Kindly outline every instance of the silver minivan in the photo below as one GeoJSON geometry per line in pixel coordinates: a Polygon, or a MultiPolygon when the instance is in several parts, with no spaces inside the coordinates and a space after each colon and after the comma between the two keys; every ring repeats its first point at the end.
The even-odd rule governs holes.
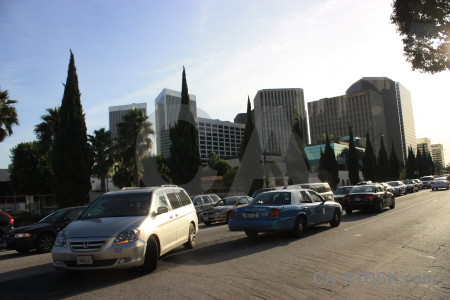
{"type": "Polygon", "coordinates": [[[80,270],[139,267],[146,273],[152,272],[157,267],[157,263],[160,256],[179,246],[183,245],[187,248],[193,248],[198,230],[198,221],[195,209],[190,198],[184,189],[176,186],[162,186],[138,189],[131,189],[107,193],[97,198],[83,213],[80,217],[58,233],[52,251],[53,267],[58,270],[80,270]]]}

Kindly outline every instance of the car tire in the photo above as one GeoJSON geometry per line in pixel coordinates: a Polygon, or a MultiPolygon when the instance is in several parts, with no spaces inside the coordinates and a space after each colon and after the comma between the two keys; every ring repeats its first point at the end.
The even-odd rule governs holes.
{"type": "Polygon", "coordinates": [[[183,246],[188,249],[192,249],[195,248],[196,244],[196,231],[195,226],[192,222],[189,227],[189,235],[188,240],[183,246]]]}
{"type": "Polygon", "coordinates": [[[144,258],[144,264],[142,268],[143,273],[147,274],[152,272],[156,269],[159,257],[159,249],[158,244],[154,236],[152,236],[148,239],[147,243],[146,250],[144,258]]]}
{"type": "Polygon", "coordinates": [[[378,213],[382,213],[384,209],[384,204],[382,200],[380,200],[377,202],[377,206],[376,210],[378,213]]]}
{"type": "Polygon", "coordinates": [[[54,235],[50,233],[42,233],[36,240],[36,246],[37,252],[42,253],[50,252],[53,246],[55,239],[55,235],[54,235]]]}
{"type": "Polygon", "coordinates": [[[204,221],[203,223],[208,226],[211,225],[212,222],[208,221],[204,221]]]}
{"type": "Polygon", "coordinates": [[[395,207],[395,199],[393,196],[391,203],[389,207],[390,209],[394,209],[395,207]]]}
{"type": "Polygon", "coordinates": [[[258,234],[258,231],[250,230],[245,230],[245,235],[246,233],[247,237],[252,238],[256,238],[258,234]]]}
{"type": "Polygon", "coordinates": [[[300,238],[304,236],[306,229],[306,223],[304,217],[297,217],[294,227],[292,231],[293,236],[297,238],[300,238]]]}
{"type": "Polygon", "coordinates": [[[333,212],[333,217],[329,224],[330,224],[331,227],[338,227],[340,224],[341,219],[341,215],[338,209],[335,209],[334,214],[333,212]]]}
{"type": "Polygon", "coordinates": [[[346,214],[348,215],[352,214],[352,210],[350,209],[345,209],[346,214]]]}

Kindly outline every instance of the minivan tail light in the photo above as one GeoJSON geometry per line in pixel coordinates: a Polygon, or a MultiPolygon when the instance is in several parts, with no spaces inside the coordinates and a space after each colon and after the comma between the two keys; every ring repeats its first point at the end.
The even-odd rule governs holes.
{"type": "Polygon", "coordinates": [[[9,222],[9,224],[13,225],[14,224],[14,220],[12,217],[9,222]]]}
{"type": "Polygon", "coordinates": [[[346,195],[343,200],[346,201],[347,201],[351,199],[351,196],[350,195],[346,195]]]}
{"type": "Polygon", "coordinates": [[[236,216],[236,210],[233,209],[230,214],[230,218],[235,218],[236,216]]]}
{"type": "Polygon", "coordinates": [[[281,217],[281,213],[279,209],[277,208],[272,208],[269,213],[268,216],[269,217],[281,217]]]}

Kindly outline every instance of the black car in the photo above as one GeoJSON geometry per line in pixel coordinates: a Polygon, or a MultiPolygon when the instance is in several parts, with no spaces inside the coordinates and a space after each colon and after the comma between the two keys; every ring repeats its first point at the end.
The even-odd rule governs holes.
{"type": "Polygon", "coordinates": [[[74,207],[61,209],[49,215],[38,222],[33,224],[13,229],[3,235],[2,247],[11,250],[15,250],[21,253],[26,253],[31,250],[36,250],[41,253],[50,252],[54,243],[57,232],[79,217],[86,207],[84,205],[79,207],[74,207]]]}
{"type": "Polygon", "coordinates": [[[0,210],[0,242],[2,238],[2,235],[12,229],[14,225],[14,220],[12,216],[5,212],[0,210]]]}
{"type": "Polygon", "coordinates": [[[356,186],[351,189],[348,195],[345,196],[342,203],[343,208],[347,214],[351,214],[353,210],[374,210],[378,212],[382,212],[386,206],[391,209],[395,208],[395,198],[393,194],[385,189],[382,184],[368,184],[366,185],[356,186]]]}
{"type": "Polygon", "coordinates": [[[34,222],[36,222],[47,216],[52,213],[60,209],[58,208],[60,207],[46,207],[34,212],[32,215],[32,218],[34,222]]]}

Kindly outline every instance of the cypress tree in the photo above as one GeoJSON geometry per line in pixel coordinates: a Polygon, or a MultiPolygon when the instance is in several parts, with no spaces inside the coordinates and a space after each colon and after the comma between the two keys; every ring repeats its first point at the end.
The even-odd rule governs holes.
{"type": "Polygon", "coordinates": [[[370,139],[369,133],[367,133],[366,136],[366,147],[363,158],[363,162],[362,173],[365,181],[376,181],[376,160],[373,148],[370,139]]]}
{"type": "Polygon", "coordinates": [[[398,180],[400,177],[400,164],[395,151],[394,145],[395,144],[391,143],[392,145],[390,154],[389,159],[389,179],[392,180],[398,180]]]}
{"type": "Polygon", "coordinates": [[[408,155],[406,165],[406,174],[407,178],[413,179],[411,178],[416,178],[416,174],[415,173],[417,169],[417,161],[414,153],[412,147],[409,147],[408,150],[408,155]]]}
{"type": "Polygon", "coordinates": [[[326,132],[326,142],[324,151],[321,155],[319,163],[318,175],[319,179],[323,182],[327,182],[330,186],[334,191],[339,183],[339,176],[338,178],[339,172],[338,165],[333,148],[331,147],[329,138],[326,132]]]}
{"type": "Polygon", "coordinates": [[[242,141],[240,145],[239,160],[240,161],[242,161],[247,145],[250,139],[255,127],[254,124],[251,109],[251,105],[250,100],[248,95],[247,110],[246,114],[247,118],[246,123],[244,131],[244,136],[242,141]]]}
{"type": "Polygon", "coordinates": [[[356,185],[359,181],[360,183],[359,172],[359,160],[355,144],[353,139],[354,139],[351,126],[349,127],[350,135],[349,148],[348,157],[346,161],[347,165],[349,180],[351,185],[356,185]]]}
{"type": "Polygon", "coordinates": [[[425,175],[434,175],[435,173],[435,166],[431,156],[430,153],[428,153],[427,158],[427,164],[428,170],[428,174],[425,175]]]}
{"type": "Polygon", "coordinates": [[[255,127],[253,120],[251,109],[250,99],[248,97],[247,110],[247,120],[244,132],[244,137],[241,143],[240,150],[240,166],[236,174],[233,186],[237,188],[243,189],[245,194],[252,195],[254,191],[263,187],[264,183],[264,172],[261,163],[261,150],[259,142],[259,134],[255,127]]]}
{"type": "Polygon", "coordinates": [[[378,155],[378,166],[377,164],[378,172],[378,180],[382,182],[384,182],[388,180],[389,176],[389,164],[388,155],[386,150],[384,144],[383,136],[381,136],[380,147],[378,155]]]}
{"type": "Polygon", "coordinates": [[[303,120],[298,115],[294,117],[294,122],[291,128],[291,135],[289,141],[288,147],[285,154],[285,158],[287,173],[289,177],[292,184],[303,183],[308,182],[309,178],[309,173],[310,167],[308,159],[305,150],[305,141],[303,127],[303,120]]]}
{"type": "Polygon", "coordinates": [[[170,164],[171,178],[176,185],[181,185],[191,194],[196,194],[201,193],[201,173],[199,170],[201,163],[199,151],[198,134],[194,117],[190,109],[190,105],[188,89],[186,77],[185,69],[183,66],[182,79],[181,104],[178,121],[176,122],[175,126],[170,129],[171,148],[170,149],[170,164]]]}
{"type": "Polygon", "coordinates": [[[88,158],[89,148],[87,141],[87,137],[85,119],[81,103],[78,82],[73,53],[70,50],[70,61],[68,69],[68,74],[65,86],[60,112],[59,126],[56,131],[55,137],[53,166],[55,179],[55,192],[56,200],[60,206],[64,207],[85,204],[89,199],[89,191],[91,190],[90,175],[90,171],[88,158]]]}

